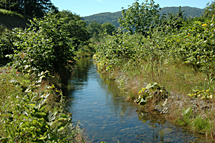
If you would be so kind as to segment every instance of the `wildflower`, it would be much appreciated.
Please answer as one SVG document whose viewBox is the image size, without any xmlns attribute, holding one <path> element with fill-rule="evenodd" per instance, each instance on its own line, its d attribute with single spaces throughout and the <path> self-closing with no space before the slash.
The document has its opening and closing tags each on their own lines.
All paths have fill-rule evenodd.
<svg viewBox="0 0 215 143">
<path fill-rule="evenodd" d="M 206 26 L 208 24 L 202 24 L 202 26 Z"/>
</svg>

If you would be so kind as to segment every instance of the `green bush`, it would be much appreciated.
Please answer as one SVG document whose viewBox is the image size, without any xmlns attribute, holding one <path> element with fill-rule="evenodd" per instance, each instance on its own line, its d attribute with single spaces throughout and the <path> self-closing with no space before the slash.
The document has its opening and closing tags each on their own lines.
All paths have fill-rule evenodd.
<svg viewBox="0 0 215 143">
<path fill-rule="evenodd" d="M 119 20 L 120 26 L 124 27 L 128 32 L 132 34 L 135 33 L 139 33 L 146 37 L 149 35 L 150 35 L 150 31 L 155 27 L 156 27 L 159 21 L 159 16 L 158 11 L 159 13 L 160 8 L 159 4 L 154 4 L 156 3 L 152 0 L 149 1 L 147 0 L 146 1 L 141 3 L 141 5 L 137 0 L 126 10 L 122 9 L 122 17 L 119 18 Z"/>
<path fill-rule="evenodd" d="M 175 35 L 173 39 L 168 39 L 167 42 L 169 42 L 169 46 L 173 46 L 172 51 L 176 56 L 177 54 L 177 58 L 188 64 L 191 64 L 196 70 L 201 71 L 207 74 L 208 75 L 208 79 L 213 78 L 214 78 L 213 74 L 215 70 L 215 66 L 214 60 L 215 62 L 215 57 L 214 44 L 215 46 L 214 37 L 214 30 L 215 22 L 214 18 L 211 19 L 203 23 L 199 21 L 194 21 L 192 26 L 188 27 L 184 27 L 184 29 L 180 34 L 176 35 Z"/>
<path fill-rule="evenodd" d="M 1 103 L 0 116 L 0 128 L 1 126 L 0 135 L 0 141 L 3 142 L 68 142 L 74 139 L 77 133 L 77 129 L 74 127 L 72 127 L 71 116 L 65 111 L 64 106 L 64 100 L 62 97 L 59 103 L 55 103 L 50 102 L 50 97 L 57 91 L 61 97 L 62 96 L 61 92 L 55 90 L 54 86 L 48 86 L 43 90 L 38 90 L 41 85 L 42 80 L 45 75 L 45 72 L 40 73 L 40 75 L 35 77 L 32 81 L 32 75 L 24 74 L 20 73 L 15 70 L 8 70 L 8 72 L 4 74 L 0 74 L 1 79 L 0 83 L 1 89 L 1 94 L 0 99 Z"/>
<path fill-rule="evenodd" d="M 6 30 L 2 35 L 0 39 L 0 65 L 4 65 L 9 62 L 12 61 L 7 57 L 5 56 L 9 54 L 14 54 L 14 51 L 18 49 L 17 48 L 14 44 L 15 41 L 19 41 L 19 39 L 15 33 L 10 31 L 8 31 Z"/>
<path fill-rule="evenodd" d="M 63 10 L 58 13 L 57 14 L 56 18 L 61 19 L 63 22 L 63 26 L 61 26 L 61 31 L 67 31 L 68 37 L 71 38 L 72 38 L 74 49 L 75 47 L 75 51 L 76 51 L 84 45 L 87 45 L 87 41 L 89 40 L 90 36 L 90 34 L 88 33 L 86 25 L 87 25 L 85 21 L 83 21 L 81 17 L 77 15 L 72 13 L 73 12 Z"/>
<path fill-rule="evenodd" d="M 168 62 L 183 63 L 191 66 L 197 71 L 204 72 L 208 77 L 208 81 L 214 78 L 215 65 L 214 40 L 214 28 L 215 22 L 214 18 L 208 20 L 203 23 L 199 21 L 194 21 L 187 27 L 175 28 L 178 30 L 171 30 L 167 27 L 162 25 L 153 29 L 154 30 L 150 33 L 151 37 L 141 37 L 136 33 L 132 35 L 125 33 L 119 33 L 112 36 L 107 36 L 96 45 L 97 51 L 95 57 L 98 61 L 98 65 L 104 67 L 108 67 L 108 65 L 117 65 L 121 61 L 125 61 L 124 65 L 132 60 L 134 64 L 138 60 L 143 60 L 150 64 L 151 68 L 161 66 L 164 62 Z"/>
<path fill-rule="evenodd" d="M 59 20 L 56 16 L 57 15 L 49 14 L 42 19 L 34 19 L 31 23 L 30 27 L 24 31 L 20 29 L 15 29 L 15 32 L 20 40 L 17 41 L 13 44 L 19 49 L 15 51 L 14 50 L 15 54 L 9 56 L 13 59 L 13 63 L 18 70 L 24 72 L 28 71 L 33 72 L 37 74 L 47 70 L 52 74 L 55 72 L 57 73 L 61 68 L 66 66 L 70 61 L 74 63 L 74 55 L 73 50 L 74 52 L 73 42 L 72 38 L 68 37 L 69 33 L 62 28 L 65 26 L 64 21 L 61 17 Z"/>
</svg>

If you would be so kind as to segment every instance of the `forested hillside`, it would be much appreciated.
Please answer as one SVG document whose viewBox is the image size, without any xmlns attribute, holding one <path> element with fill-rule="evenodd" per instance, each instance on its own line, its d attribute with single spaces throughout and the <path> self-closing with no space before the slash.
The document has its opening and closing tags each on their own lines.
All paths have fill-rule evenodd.
<svg viewBox="0 0 215 143">
<path fill-rule="evenodd" d="M 189 7 L 188 6 L 184 7 L 181 7 L 181 10 L 184 11 L 185 16 L 188 17 L 200 17 L 204 11 L 204 9 L 197 8 L 193 7 Z M 159 13 L 159 14 L 163 15 L 162 14 L 172 13 L 170 12 L 177 13 L 179 9 L 179 7 L 165 7 L 161 9 Z"/>
<path fill-rule="evenodd" d="M 83 21 L 84 19 L 88 24 L 93 21 L 96 21 L 101 24 L 104 23 L 108 22 L 112 24 L 117 27 L 119 27 L 118 18 L 122 16 L 121 11 L 116 12 L 113 13 L 109 12 L 96 14 L 89 16 L 83 17 Z M 193 7 L 181 7 L 181 10 L 184 11 L 185 16 L 188 17 L 197 17 L 201 16 L 201 15 L 204 10 L 205 9 L 201 9 Z M 172 13 L 170 12 L 177 13 L 179 11 L 179 7 L 165 7 L 161 9 L 159 13 L 161 15 L 165 13 L 167 14 L 168 13 Z"/>
<path fill-rule="evenodd" d="M 117 11 L 119 12 L 110 13 L 112 12 L 102 13 L 96 14 L 89 16 L 83 17 L 82 19 L 87 22 L 87 24 L 91 23 L 91 22 L 95 21 L 101 24 L 106 23 L 108 22 L 112 24 L 116 27 L 119 27 L 120 24 L 118 23 L 118 19 L 121 15 L 122 17 L 121 11 Z"/>
</svg>

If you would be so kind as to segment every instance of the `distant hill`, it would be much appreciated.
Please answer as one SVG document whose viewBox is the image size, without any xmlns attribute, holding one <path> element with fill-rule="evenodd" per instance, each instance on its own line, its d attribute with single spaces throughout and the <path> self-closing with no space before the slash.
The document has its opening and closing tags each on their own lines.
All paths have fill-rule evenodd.
<svg viewBox="0 0 215 143">
<path fill-rule="evenodd" d="M 104 23 L 108 22 L 112 24 L 117 27 L 119 27 L 118 18 L 122 16 L 121 11 L 117 11 L 119 12 L 112 12 L 114 13 L 109 12 L 96 14 L 88 16 L 83 17 L 83 20 L 87 22 L 89 24 L 91 22 L 95 21 L 101 24 Z M 197 8 L 193 7 L 189 7 L 187 6 L 185 7 L 181 7 L 181 10 L 185 12 L 184 13 L 186 17 L 200 17 L 201 15 L 204 11 L 204 9 Z M 179 11 L 179 7 L 165 7 L 161 9 L 159 13 L 161 15 L 173 12 L 173 13 L 177 13 Z"/>
<path fill-rule="evenodd" d="M 181 10 L 184 11 L 185 16 L 188 17 L 200 17 L 204 11 L 204 9 L 203 9 L 192 7 L 184 6 L 186 7 L 181 7 Z M 177 13 L 179 11 L 179 7 L 164 7 L 164 9 L 163 7 L 159 13 L 161 15 L 173 12 L 173 13 Z"/>
<path fill-rule="evenodd" d="M 91 21 L 92 22 L 95 21 L 101 24 L 108 22 L 112 24 L 116 27 L 119 27 L 120 25 L 118 22 L 118 18 L 122 16 L 122 15 L 121 11 L 117 11 L 119 12 L 110 13 L 112 12 L 101 13 L 88 16 L 84 17 L 83 16 L 83 20 L 87 22 L 88 25 Z"/>
</svg>

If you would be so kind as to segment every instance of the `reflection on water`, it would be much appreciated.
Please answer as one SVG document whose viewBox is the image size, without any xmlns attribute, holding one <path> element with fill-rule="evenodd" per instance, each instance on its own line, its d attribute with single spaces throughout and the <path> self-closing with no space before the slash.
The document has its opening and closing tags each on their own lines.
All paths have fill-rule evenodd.
<svg viewBox="0 0 215 143">
<path fill-rule="evenodd" d="M 104 141 L 108 143 L 111 142 L 123 142 L 127 143 L 129 142 L 133 143 L 138 142 L 188 142 L 193 141 L 202 142 L 199 138 L 195 136 L 195 135 L 185 131 L 181 128 L 175 126 L 165 120 L 163 116 L 159 115 L 154 115 L 141 111 L 140 107 L 132 103 L 124 101 L 124 97 L 120 96 L 116 86 L 113 81 L 106 81 L 102 80 L 97 72 L 92 60 L 86 60 L 82 59 L 79 64 L 76 68 L 71 79 L 69 81 L 69 94 L 71 99 L 69 103 L 69 110 L 73 115 L 73 122 L 78 122 L 79 120 L 87 135 L 89 140 L 93 142 L 99 142 Z"/>
</svg>

